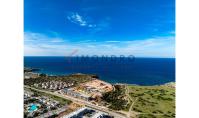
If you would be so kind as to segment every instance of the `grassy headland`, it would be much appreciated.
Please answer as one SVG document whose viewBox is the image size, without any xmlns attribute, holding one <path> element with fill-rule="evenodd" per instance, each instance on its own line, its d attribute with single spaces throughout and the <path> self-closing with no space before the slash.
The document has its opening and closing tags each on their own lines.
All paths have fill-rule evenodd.
<svg viewBox="0 0 199 118">
<path fill-rule="evenodd" d="M 129 85 L 128 87 L 129 91 L 129 95 L 135 100 L 136 100 L 133 106 L 132 107 L 132 111 L 134 111 L 138 113 L 138 117 L 141 118 L 174 118 L 175 116 L 175 90 L 174 83 L 169 83 L 171 84 L 167 84 L 159 86 L 145 86 Z"/>
</svg>

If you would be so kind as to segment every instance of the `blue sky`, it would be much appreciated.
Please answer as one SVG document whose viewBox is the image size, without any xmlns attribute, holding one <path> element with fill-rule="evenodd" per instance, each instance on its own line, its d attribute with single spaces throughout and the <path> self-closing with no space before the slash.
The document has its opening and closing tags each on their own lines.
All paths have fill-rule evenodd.
<svg viewBox="0 0 199 118">
<path fill-rule="evenodd" d="M 66 56 L 75 51 L 77 55 L 134 55 L 137 57 L 175 57 L 175 0 L 24 0 L 24 38 L 25 56 Z"/>
</svg>

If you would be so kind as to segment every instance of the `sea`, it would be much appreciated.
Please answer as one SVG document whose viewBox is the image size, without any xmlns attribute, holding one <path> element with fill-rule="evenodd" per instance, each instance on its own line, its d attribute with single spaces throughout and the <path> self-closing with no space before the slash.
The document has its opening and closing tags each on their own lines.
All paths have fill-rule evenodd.
<svg viewBox="0 0 199 118">
<path fill-rule="evenodd" d="M 65 75 L 77 73 L 90 74 L 95 74 L 99 76 L 99 79 L 112 83 L 112 84 L 119 83 L 133 84 L 146 86 L 155 85 L 159 85 L 164 84 L 170 82 L 175 82 L 175 58 L 141 58 L 133 57 L 135 58 L 123 57 L 124 58 L 118 57 L 113 58 L 109 57 L 63 57 L 37 56 L 25 56 L 24 59 L 24 67 L 38 68 L 38 73 L 44 73 L 50 75 Z"/>
</svg>

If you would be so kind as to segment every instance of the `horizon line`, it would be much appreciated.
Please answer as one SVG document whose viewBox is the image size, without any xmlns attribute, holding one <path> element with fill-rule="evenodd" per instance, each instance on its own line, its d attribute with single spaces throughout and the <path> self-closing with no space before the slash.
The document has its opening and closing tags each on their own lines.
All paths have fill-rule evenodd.
<svg viewBox="0 0 199 118">
<path fill-rule="evenodd" d="M 101 57 L 105 56 L 103 57 L 108 57 L 108 58 L 112 56 L 114 56 L 112 55 L 94 55 L 90 56 L 88 55 L 84 55 L 70 56 L 62 56 L 64 55 L 56 56 L 49 56 L 51 55 L 47 56 L 43 55 L 44 56 L 39 56 L 33 55 L 35 56 L 22 56 L 25 57 L 78 57 L 76 56 L 82 57 L 80 56 L 85 57 L 93 57 L 96 56 Z M 148 56 L 144 57 L 142 56 L 138 56 L 136 57 L 135 55 L 134 58 L 167 58 L 176 59 L 176 57 L 146 57 Z M 127 56 L 123 55 L 122 56 L 124 56 L 124 58 L 126 58 L 130 56 L 134 56 L 133 55 L 129 55 Z M 115 58 L 120 57 L 121 55 L 117 56 L 114 55 L 115 57 L 117 57 Z"/>
</svg>

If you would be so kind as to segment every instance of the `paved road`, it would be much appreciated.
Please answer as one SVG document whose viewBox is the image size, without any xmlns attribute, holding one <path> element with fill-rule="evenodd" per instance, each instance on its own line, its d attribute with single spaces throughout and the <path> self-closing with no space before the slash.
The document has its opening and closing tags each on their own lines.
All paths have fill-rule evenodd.
<svg viewBox="0 0 199 118">
<path fill-rule="evenodd" d="M 66 99 L 73 101 L 75 103 L 79 104 L 83 104 L 91 108 L 101 111 L 105 112 L 112 116 L 114 116 L 114 118 L 127 118 L 125 115 L 118 113 L 115 112 L 110 110 L 107 108 L 102 106 L 98 106 L 90 103 L 90 102 L 75 98 L 71 96 L 60 94 L 56 92 L 54 92 L 46 91 L 34 88 L 27 86 L 24 87 L 29 88 L 30 88 L 34 90 L 42 92 L 56 96 Z"/>
</svg>

